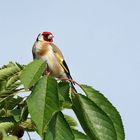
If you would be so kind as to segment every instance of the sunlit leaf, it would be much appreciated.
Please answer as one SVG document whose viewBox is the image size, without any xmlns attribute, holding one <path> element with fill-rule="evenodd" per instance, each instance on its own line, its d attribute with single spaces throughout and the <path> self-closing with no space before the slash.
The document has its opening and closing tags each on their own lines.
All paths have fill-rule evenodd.
<svg viewBox="0 0 140 140">
<path fill-rule="evenodd" d="M 5 103 L 5 104 L 4 108 L 8 110 L 11 110 L 20 103 L 23 99 L 23 98 L 18 96 L 15 98 L 11 96 L 11 99 L 10 97 L 8 98 L 4 101 Z"/>
<path fill-rule="evenodd" d="M 16 92 L 16 89 L 22 84 L 18 81 L 16 80 L 18 80 L 17 75 L 14 75 L 13 77 L 12 75 L 10 79 L 9 76 L 7 80 L 3 80 L 1 81 L 0 79 L 0 101 L 1 103 L 1 99 L 6 98 L 6 97 L 11 95 L 12 94 Z"/>
<path fill-rule="evenodd" d="M 62 109 L 65 108 L 71 108 L 72 104 L 70 97 L 70 92 L 69 94 L 70 86 L 68 82 L 60 82 L 58 85 L 58 89 L 59 95 L 58 93 L 59 97 L 60 105 Z"/>
<path fill-rule="evenodd" d="M 47 132 L 45 136 L 45 140 L 74 140 L 74 136 L 70 128 L 70 127 L 66 121 L 62 113 L 60 112 L 59 112 L 55 114 L 51 120 L 48 127 Z"/>
<path fill-rule="evenodd" d="M 74 133 L 75 140 L 91 140 L 88 136 L 79 131 L 74 129 L 73 131 L 72 129 L 73 135 Z M 94 140 L 96 139 L 91 139 Z"/>
<path fill-rule="evenodd" d="M 32 119 L 36 125 L 38 133 L 42 136 L 45 130 L 45 126 L 47 125 L 51 118 L 54 113 L 59 110 L 58 89 L 57 91 L 57 81 L 54 79 L 53 78 L 44 76 L 44 77 L 41 78 L 34 88 L 32 92 L 27 101 L 27 103 L 30 115 L 31 115 Z"/>
<path fill-rule="evenodd" d="M 14 63 L 10 61 L 7 65 L 4 65 L 0 68 L 2 69 L 14 66 L 16 65 Z"/>
<path fill-rule="evenodd" d="M 36 128 L 34 123 L 33 123 L 31 119 L 27 119 L 27 120 L 20 123 L 20 127 L 21 125 L 24 129 L 26 131 L 32 132 L 36 130 L 35 128 Z"/>
<path fill-rule="evenodd" d="M 14 124 L 13 122 L 4 122 L 0 123 L 0 131 L 4 131 L 3 130 L 7 132 L 8 132 L 13 128 Z"/>
<path fill-rule="evenodd" d="M 82 88 L 85 92 L 89 99 L 90 99 L 95 103 L 109 116 L 113 123 L 116 130 L 117 136 L 117 140 L 124 140 L 125 138 L 124 130 L 120 114 L 119 113 L 116 108 L 112 105 L 106 97 L 98 91 L 89 86 L 85 85 L 81 85 Z"/>
<path fill-rule="evenodd" d="M 1 93 L 1 92 L 5 90 L 7 81 L 5 80 L 1 81 L 0 82 L 0 95 Z"/>
<path fill-rule="evenodd" d="M 6 84 L 6 88 L 7 88 L 11 86 L 13 84 L 19 79 L 19 75 L 15 75 L 13 76 L 8 80 Z"/>
<path fill-rule="evenodd" d="M 15 90 L 21 86 L 21 82 L 19 81 L 18 81 L 14 83 L 13 84 L 6 88 L 6 90 L 13 91 L 17 91 Z"/>
<path fill-rule="evenodd" d="M 7 136 L 2 139 L 4 140 L 17 140 L 19 139 L 15 136 Z"/>
<path fill-rule="evenodd" d="M 20 69 L 19 67 L 15 65 L 16 66 L 13 66 L 6 68 L 0 70 L 0 80 L 4 80 L 12 76 L 21 70 Z"/>
<path fill-rule="evenodd" d="M 13 96 L 9 96 L 5 98 L 0 98 L 0 109 L 4 108 L 6 106 L 5 102 L 7 102 L 13 98 Z"/>
<path fill-rule="evenodd" d="M 45 64 L 43 60 L 34 60 L 34 61 L 27 65 L 22 72 L 20 76 L 20 79 L 26 90 L 28 89 L 36 83 L 39 79 L 43 73 L 45 68 Z"/>
<path fill-rule="evenodd" d="M 22 110 L 21 113 L 21 121 L 26 121 L 28 116 L 28 109 L 27 105 L 25 105 Z"/>
<path fill-rule="evenodd" d="M 117 140 L 117 138 L 115 130 L 112 122 L 106 114 L 93 102 L 85 96 L 84 96 L 80 94 L 76 94 L 73 98 L 73 109 L 82 127 L 86 133 L 90 138 L 94 140 Z"/>
<path fill-rule="evenodd" d="M 78 126 L 78 124 L 75 119 L 68 115 L 64 115 L 64 117 L 68 123 L 70 127 L 74 128 Z"/>
</svg>

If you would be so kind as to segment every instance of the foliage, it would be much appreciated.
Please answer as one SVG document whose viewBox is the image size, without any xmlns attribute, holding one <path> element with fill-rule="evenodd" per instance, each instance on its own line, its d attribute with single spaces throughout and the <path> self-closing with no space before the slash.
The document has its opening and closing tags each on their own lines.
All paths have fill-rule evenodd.
<svg viewBox="0 0 140 140">
<path fill-rule="evenodd" d="M 16 140 L 24 135 L 24 131 L 31 132 L 37 132 L 40 136 L 42 140 L 124 140 L 125 138 L 124 130 L 121 118 L 119 113 L 116 108 L 112 105 L 106 97 L 98 91 L 91 87 L 83 84 L 79 85 L 83 92 L 82 94 L 73 92 L 70 85 L 68 81 L 62 81 L 49 76 L 44 75 L 45 63 L 41 60 L 35 60 L 26 66 L 11 62 L 0 69 L 0 140 Z M 63 113 L 63 109 L 71 109 L 76 115 L 79 121 L 82 128 L 83 128 L 83 132 L 77 131 L 78 122 L 71 117 Z M 21 92 L 25 92 L 29 94 L 28 96 L 21 96 Z"/>
</svg>

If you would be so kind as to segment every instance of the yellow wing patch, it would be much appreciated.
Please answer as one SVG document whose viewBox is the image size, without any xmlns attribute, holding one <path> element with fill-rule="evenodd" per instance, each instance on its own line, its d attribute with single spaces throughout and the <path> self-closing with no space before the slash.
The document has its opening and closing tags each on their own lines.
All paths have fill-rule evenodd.
<svg viewBox="0 0 140 140">
<path fill-rule="evenodd" d="M 63 62 L 65 61 L 63 59 L 57 52 L 56 55 L 58 59 L 61 66 L 63 67 L 64 71 L 67 71 L 65 72 L 69 73 L 69 71 L 67 67 L 68 66 L 65 66 Z"/>
</svg>

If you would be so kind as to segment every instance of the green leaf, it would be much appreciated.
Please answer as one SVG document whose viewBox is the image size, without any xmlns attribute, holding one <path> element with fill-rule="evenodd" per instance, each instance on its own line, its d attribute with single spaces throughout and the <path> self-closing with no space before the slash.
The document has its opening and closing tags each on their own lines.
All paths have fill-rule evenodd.
<svg viewBox="0 0 140 140">
<path fill-rule="evenodd" d="M 0 95 L 1 93 L 1 92 L 5 90 L 7 81 L 5 79 L 4 81 L 0 81 Z"/>
<path fill-rule="evenodd" d="M 17 90 L 18 92 L 17 88 L 22 84 L 19 82 L 17 82 L 15 83 L 11 85 L 9 85 L 11 86 L 7 88 L 5 87 L 6 88 L 1 91 L 0 92 L 0 98 L 3 98 L 7 97 L 13 94 L 14 95 L 16 95 Z M 1 100 L 2 99 L 0 99 L 0 100 Z"/>
<path fill-rule="evenodd" d="M 23 70 L 20 76 L 20 79 L 26 90 L 28 89 L 36 83 L 39 79 L 43 73 L 45 68 L 45 62 L 42 60 L 34 60 L 34 61 L 27 65 Z"/>
<path fill-rule="evenodd" d="M 6 115 L 6 110 L 4 109 L 0 109 L 0 116 L 2 116 L 2 117 Z"/>
<path fill-rule="evenodd" d="M 35 86 L 33 89 L 33 90 L 27 101 L 28 109 L 30 114 L 32 118 L 32 119 L 36 125 L 38 133 L 42 136 L 45 130 L 45 126 L 47 125 L 51 118 L 54 113 L 59 110 L 58 89 L 57 91 L 57 81 L 51 77 L 49 77 L 43 76 Z"/>
<path fill-rule="evenodd" d="M 23 99 L 22 97 L 18 96 L 15 98 L 11 96 L 12 97 L 7 98 L 4 102 L 5 102 L 5 104 L 4 108 L 7 110 L 11 110 L 17 106 Z"/>
<path fill-rule="evenodd" d="M 2 139 L 4 140 L 17 140 L 19 139 L 15 136 L 7 136 Z"/>
<path fill-rule="evenodd" d="M 115 107 L 111 104 L 105 96 L 98 91 L 89 86 L 85 85 L 81 85 L 82 88 L 88 97 L 90 99 L 100 107 L 109 117 L 112 121 L 114 125 L 117 135 L 117 140 L 124 140 L 125 138 L 124 130 L 123 125 L 120 114 L 119 113 Z"/>
<path fill-rule="evenodd" d="M 16 122 L 19 122 L 21 118 L 20 119 L 21 114 L 21 110 L 19 109 L 15 109 L 11 111 L 11 114 L 14 118 Z"/>
<path fill-rule="evenodd" d="M 72 104 L 70 97 L 70 92 L 69 94 L 70 86 L 68 82 L 59 82 L 58 86 L 58 90 L 59 94 L 57 95 L 59 95 L 60 105 L 62 109 L 65 108 L 71 108 Z"/>
<path fill-rule="evenodd" d="M 7 87 L 5 91 L 9 91 L 7 90 L 12 91 L 17 91 L 15 90 L 21 86 L 21 82 L 19 81 L 18 81 L 14 83 L 8 87 Z"/>
<path fill-rule="evenodd" d="M 19 80 L 19 75 L 15 75 L 13 76 L 8 80 L 6 84 L 6 88 L 10 87 L 12 85 L 18 80 Z"/>
<path fill-rule="evenodd" d="M 20 125 L 23 129 L 24 128 L 25 131 L 31 132 L 35 131 L 35 126 L 31 119 L 27 119 L 26 121 L 20 123 Z"/>
<path fill-rule="evenodd" d="M 10 79 L 8 76 L 7 81 L 6 80 L 0 81 L 0 101 L 4 99 L 2 98 L 4 98 L 11 95 L 11 94 L 15 93 L 16 95 L 15 91 L 16 93 L 16 89 L 22 84 L 18 81 L 17 82 L 18 78 L 16 73 L 13 77 L 12 75 Z"/>
<path fill-rule="evenodd" d="M 68 115 L 64 115 L 64 117 L 68 123 L 71 128 L 76 129 L 74 128 L 78 126 L 78 124 L 75 119 Z"/>
<path fill-rule="evenodd" d="M 74 134 L 75 140 L 92 140 L 90 138 L 81 132 L 77 130 L 73 129 L 75 130 L 72 130 L 73 134 Z M 93 140 L 95 140 L 94 138 Z"/>
<path fill-rule="evenodd" d="M 74 137 L 72 132 L 62 113 L 60 112 L 59 112 L 55 114 L 51 120 L 48 127 L 47 132 L 45 136 L 45 140 L 74 140 Z"/>
<path fill-rule="evenodd" d="M 84 96 L 80 94 L 75 94 L 77 95 L 73 96 L 73 109 L 82 127 L 86 133 L 91 139 L 100 140 L 117 140 L 116 133 L 112 122 L 108 116 L 93 102 L 85 96 Z"/>
<path fill-rule="evenodd" d="M 15 123 L 9 122 L 2 122 L 4 123 L 0 123 L 0 131 L 1 133 L 4 129 L 5 132 L 8 132 L 13 128 L 14 124 Z"/>
<path fill-rule="evenodd" d="M 16 64 L 21 70 L 24 69 L 25 65 L 22 65 L 16 62 Z"/>
<path fill-rule="evenodd" d="M 15 123 L 15 121 L 13 117 L 14 116 L 10 116 L 8 117 L 0 117 L 0 123 L 7 122 L 11 122 Z"/>
<path fill-rule="evenodd" d="M 20 68 L 19 67 L 15 65 L 15 66 L 8 67 L 0 70 L 0 80 L 5 80 L 10 77 L 14 75 L 15 74 L 20 71 Z"/>
<path fill-rule="evenodd" d="M 26 121 L 28 116 L 28 109 L 27 105 L 25 105 L 22 110 L 21 113 L 21 121 Z"/>
<path fill-rule="evenodd" d="M 1 70 L 2 69 L 6 68 L 11 67 L 16 65 L 14 63 L 10 61 L 7 65 L 2 66 Z"/>
<path fill-rule="evenodd" d="M 2 98 L 0 96 L 0 109 L 4 108 L 13 97 L 13 95 L 9 96 L 6 96 L 8 97 Z"/>
</svg>

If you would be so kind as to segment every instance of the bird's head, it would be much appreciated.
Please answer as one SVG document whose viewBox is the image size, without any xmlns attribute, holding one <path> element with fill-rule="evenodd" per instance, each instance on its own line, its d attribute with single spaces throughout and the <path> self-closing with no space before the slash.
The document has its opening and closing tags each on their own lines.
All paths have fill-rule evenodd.
<svg viewBox="0 0 140 140">
<path fill-rule="evenodd" d="M 51 32 L 43 32 L 39 34 L 37 38 L 37 41 L 46 41 L 51 43 L 52 41 L 53 43 L 53 37 L 54 37 Z"/>
</svg>

